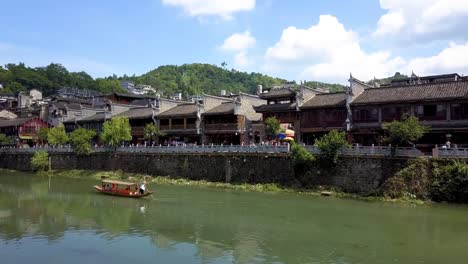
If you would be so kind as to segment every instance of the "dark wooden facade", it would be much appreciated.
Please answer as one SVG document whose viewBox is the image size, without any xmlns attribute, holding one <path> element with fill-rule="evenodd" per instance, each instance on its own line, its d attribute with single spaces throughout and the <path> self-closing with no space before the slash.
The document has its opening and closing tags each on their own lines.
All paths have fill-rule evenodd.
<svg viewBox="0 0 468 264">
<path fill-rule="evenodd" d="M 37 135 L 38 131 L 42 128 L 46 128 L 49 126 L 48 123 L 37 117 L 31 118 L 20 118 L 9 120 L 0 120 L 0 133 L 2 133 L 14 140 L 18 143 L 25 144 L 31 144 L 37 141 Z"/>
<path fill-rule="evenodd" d="M 243 137 L 247 136 L 246 135 L 245 126 L 245 116 L 241 115 L 236 115 L 232 113 L 225 114 L 203 115 L 204 125 L 204 130 L 203 130 L 205 137 L 204 143 L 209 144 L 233 144 L 238 145 L 245 141 Z"/>
</svg>

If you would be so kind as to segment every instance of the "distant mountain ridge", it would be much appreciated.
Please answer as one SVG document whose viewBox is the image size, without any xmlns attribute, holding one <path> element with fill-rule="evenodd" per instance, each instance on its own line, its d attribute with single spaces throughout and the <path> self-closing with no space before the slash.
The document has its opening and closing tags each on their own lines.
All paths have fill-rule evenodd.
<svg viewBox="0 0 468 264">
<path fill-rule="evenodd" d="M 235 93 L 240 92 L 255 93 L 257 85 L 261 85 L 266 88 L 286 83 L 287 80 L 273 77 L 259 73 L 250 73 L 238 71 L 234 69 L 229 70 L 215 65 L 198 63 L 178 65 L 164 65 L 139 76 L 115 75 L 103 78 L 93 78 L 85 72 L 69 72 L 62 64 L 52 63 L 48 66 L 32 68 L 21 63 L 17 64 L 7 64 L 0 68 L 0 82 L 3 86 L 0 93 L 16 93 L 33 89 L 40 89 L 46 96 L 56 94 L 61 87 L 71 87 L 96 91 L 103 93 L 118 92 L 126 92 L 120 85 L 120 80 L 127 80 L 139 84 L 152 85 L 163 97 L 181 93 L 185 96 L 200 94 L 204 93 L 216 95 L 223 91 Z M 343 91 L 344 85 L 311 81 L 305 82 L 305 86 L 327 88 L 332 92 Z"/>
</svg>

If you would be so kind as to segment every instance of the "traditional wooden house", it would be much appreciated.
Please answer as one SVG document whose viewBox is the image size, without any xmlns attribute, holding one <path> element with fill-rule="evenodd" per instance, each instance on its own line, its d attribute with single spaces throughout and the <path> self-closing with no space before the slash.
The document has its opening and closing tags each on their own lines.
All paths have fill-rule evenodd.
<svg viewBox="0 0 468 264">
<path fill-rule="evenodd" d="M 300 107 L 301 112 L 300 116 L 301 120 L 301 126 L 300 131 L 302 135 L 302 142 L 306 144 L 313 144 L 316 138 L 320 137 L 332 130 L 345 131 L 346 129 L 346 120 L 347 116 L 346 107 L 346 94 L 343 92 L 337 93 L 319 94 L 315 96 Z"/>
<path fill-rule="evenodd" d="M 303 103 L 309 100 L 318 94 L 328 93 L 328 90 L 317 88 L 310 88 L 301 84 L 297 89 L 295 84 L 289 83 L 284 85 L 272 87 L 264 92 L 260 85 L 257 92 L 260 98 L 266 100 L 266 104 L 255 107 L 255 112 L 263 114 L 263 121 L 270 117 L 275 117 L 280 121 L 282 128 L 294 130 L 298 141 L 300 141 L 300 120 L 301 122 L 299 110 Z"/>
<path fill-rule="evenodd" d="M 180 104 L 175 107 L 157 115 L 160 129 L 167 135 L 165 139 L 167 144 L 175 144 L 179 143 L 194 144 L 201 144 L 203 140 L 203 134 L 202 113 L 206 112 L 220 105 L 225 102 L 232 102 L 232 99 L 227 97 L 221 97 L 204 94 L 197 97 L 198 101 L 190 103 L 186 102 Z"/>
<path fill-rule="evenodd" d="M 255 141 L 260 142 L 260 135 L 256 135 L 252 127 L 252 122 L 261 120 L 261 114 L 255 112 L 253 107 L 264 104 L 266 101 L 261 99 L 257 96 L 243 93 L 240 93 L 232 98 L 232 101 L 224 102 L 217 106 L 211 109 L 206 111 L 202 114 L 203 120 L 203 143 L 208 144 L 245 144 L 254 143 Z"/>
<path fill-rule="evenodd" d="M 158 98 L 154 100 L 147 100 L 147 99 L 137 102 L 142 106 L 133 108 L 127 111 L 121 113 L 117 115 L 129 118 L 129 121 L 132 128 L 132 137 L 134 143 L 140 143 L 144 141 L 144 127 L 149 123 L 153 123 L 157 125 L 158 123 L 157 115 L 179 105 L 182 102 L 166 99 Z M 132 103 L 136 103 L 135 101 Z"/>
<path fill-rule="evenodd" d="M 165 143 L 170 144 L 184 143 L 199 144 L 201 143 L 201 133 L 200 126 L 201 114 L 203 110 L 203 106 L 197 103 L 184 103 L 170 109 L 157 115 L 160 130 L 166 134 Z"/>
<path fill-rule="evenodd" d="M 72 121 L 82 119 L 103 111 L 106 106 L 105 104 L 96 105 L 93 100 L 89 99 L 90 100 L 71 98 L 59 97 L 55 97 L 49 102 L 48 107 L 48 123 L 55 126 L 67 121 Z"/>
<path fill-rule="evenodd" d="M 108 120 L 112 118 L 111 112 L 103 111 L 93 115 L 77 120 L 71 120 L 64 122 L 63 123 L 65 127 L 66 132 L 69 133 L 80 127 L 91 130 L 95 131 L 98 136 L 102 131 L 103 123 Z"/>
<path fill-rule="evenodd" d="M 137 95 L 129 94 L 114 92 L 115 93 L 106 94 L 98 96 L 95 98 L 99 101 L 109 102 L 119 104 L 132 104 L 132 102 L 136 100 L 147 99 L 152 99 L 156 98 L 155 96 L 151 96 Z"/>
<path fill-rule="evenodd" d="M 367 88 L 354 100 L 349 104 L 352 112 L 351 126 L 349 130 L 353 137 L 353 141 L 365 144 L 380 143 L 385 132 L 383 128 L 383 123 L 401 119 L 404 114 L 414 115 L 419 118 L 420 123 L 430 126 L 430 132 L 423 137 L 418 143 L 427 145 L 442 144 L 448 141 L 455 144 L 468 144 L 468 81 L 455 74 L 452 75 L 441 75 L 440 79 L 436 76 L 412 80 L 409 84 L 397 82 L 378 88 Z"/>
<path fill-rule="evenodd" d="M 16 142 L 20 144 L 28 144 L 32 145 L 33 142 L 37 140 L 37 134 L 40 128 L 48 128 L 48 123 L 44 121 L 37 117 L 33 117 L 31 118 L 21 118 L 6 120 L 0 120 L 0 133 L 7 135 L 9 137 Z"/>
</svg>

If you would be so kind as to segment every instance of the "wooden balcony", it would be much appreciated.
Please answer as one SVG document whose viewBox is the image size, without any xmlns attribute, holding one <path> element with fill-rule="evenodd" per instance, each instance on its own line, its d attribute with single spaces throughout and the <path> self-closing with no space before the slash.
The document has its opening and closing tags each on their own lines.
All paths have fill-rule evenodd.
<svg viewBox="0 0 468 264">
<path fill-rule="evenodd" d="M 160 130 L 166 130 L 164 131 L 172 130 L 176 130 L 193 129 L 197 129 L 196 124 L 185 124 L 187 125 L 182 124 L 180 125 L 160 125 Z"/>
<path fill-rule="evenodd" d="M 237 124 L 238 123 L 222 123 L 218 124 L 205 124 L 205 130 L 208 131 L 235 131 L 238 129 Z"/>
<path fill-rule="evenodd" d="M 143 136 L 144 134 L 144 127 L 142 126 L 134 126 L 136 127 L 132 127 L 131 132 L 132 136 Z"/>
</svg>

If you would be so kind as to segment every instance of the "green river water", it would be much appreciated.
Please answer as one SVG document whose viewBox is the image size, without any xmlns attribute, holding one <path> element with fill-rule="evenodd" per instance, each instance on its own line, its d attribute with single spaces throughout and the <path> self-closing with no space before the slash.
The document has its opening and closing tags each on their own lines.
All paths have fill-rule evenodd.
<svg viewBox="0 0 468 264">
<path fill-rule="evenodd" d="M 0 263 L 110 263 L 114 264 L 127 263 L 468 263 L 468 207 L 451 205 L 427 205 L 421 206 L 376 202 L 368 202 L 307 195 L 258 193 L 184 186 L 157 186 L 150 183 L 149 188 L 157 192 L 154 196 L 141 199 L 131 199 L 97 194 L 92 187 L 99 181 L 86 179 L 52 178 L 49 186 L 48 177 L 29 174 L 0 172 Z"/>
</svg>

